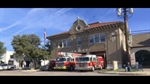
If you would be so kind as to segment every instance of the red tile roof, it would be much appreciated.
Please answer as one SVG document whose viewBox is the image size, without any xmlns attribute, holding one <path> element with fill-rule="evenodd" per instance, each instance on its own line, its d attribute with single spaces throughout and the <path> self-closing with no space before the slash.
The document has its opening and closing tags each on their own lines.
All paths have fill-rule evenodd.
<svg viewBox="0 0 150 84">
<path fill-rule="evenodd" d="M 101 26 L 113 24 L 123 22 L 121 21 L 115 21 L 113 22 L 102 22 L 104 23 L 96 22 L 88 24 L 89 26 L 89 27 L 85 29 L 93 28 Z M 67 32 L 58 33 L 60 34 L 50 35 L 52 36 L 64 34 L 69 34 L 69 31 L 65 31 Z M 48 37 L 49 37 L 49 36 L 48 35 Z"/>
<path fill-rule="evenodd" d="M 89 23 L 89 28 L 93 28 L 101 26 L 108 25 L 116 23 L 119 23 L 123 21 L 115 21 L 113 22 L 102 22 L 104 23 L 97 22 L 90 24 Z"/>
<path fill-rule="evenodd" d="M 63 32 L 56 34 L 50 36 L 52 36 L 64 34 L 69 34 L 69 31 L 65 31 L 67 32 Z"/>
</svg>

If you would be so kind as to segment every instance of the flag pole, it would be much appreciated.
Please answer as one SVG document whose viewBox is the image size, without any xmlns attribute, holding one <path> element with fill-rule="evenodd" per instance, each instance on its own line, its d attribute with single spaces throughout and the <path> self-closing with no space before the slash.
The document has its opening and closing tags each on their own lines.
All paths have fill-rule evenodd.
<svg viewBox="0 0 150 84">
<path fill-rule="evenodd" d="M 45 45 L 46 35 L 46 31 L 44 27 L 44 52 L 45 50 Z M 44 66 L 45 64 L 45 53 L 44 55 Z"/>
</svg>

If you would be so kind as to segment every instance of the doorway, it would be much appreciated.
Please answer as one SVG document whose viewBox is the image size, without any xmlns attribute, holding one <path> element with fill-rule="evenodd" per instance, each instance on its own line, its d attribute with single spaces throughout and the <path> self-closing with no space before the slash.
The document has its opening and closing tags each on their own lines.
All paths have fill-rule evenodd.
<svg viewBox="0 0 150 84">
<path fill-rule="evenodd" d="M 146 50 L 140 50 L 135 53 L 136 62 L 139 62 L 137 63 L 142 64 L 143 68 L 150 68 L 150 51 Z"/>
<path fill-rule="evenodd" d="M 107 67 L 107 59 L 106 52 L 104 51 L 100 51 L 96 52 L 90 52 L 90 54 L 97 55 L 98 56 L 102 56 L 104 59 L 104 68 L 102 69 L 106 69 Z"/>
</svg>

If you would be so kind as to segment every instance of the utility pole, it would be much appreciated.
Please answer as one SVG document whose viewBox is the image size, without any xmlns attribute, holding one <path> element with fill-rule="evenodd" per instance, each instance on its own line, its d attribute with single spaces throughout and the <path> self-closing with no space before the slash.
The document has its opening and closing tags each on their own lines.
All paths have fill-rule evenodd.
<svg viewBox="0 0 150 84">
<path fill-rule="evenodd" d="M 126 54 L 128 59 L 128 61 L 131 67 L 131 60 L 129 50 L 129 34 L 128 36 L 129 32 L 128 29 L 129 31 L 128 26 L 128 17 L 127 13 L 129 12 L 129 14 L 133 14 L 133 8 L 117 8 L 117 12 L 118 16 L 121 16 L 123 12 L 124 20 L 125 34 L 126 50 Z M 123 10 L 122 11 L 122 9 L 123 9 Z M 128 9 L 128 10 L 127 11 L 127 9 Z"/>
</svg>

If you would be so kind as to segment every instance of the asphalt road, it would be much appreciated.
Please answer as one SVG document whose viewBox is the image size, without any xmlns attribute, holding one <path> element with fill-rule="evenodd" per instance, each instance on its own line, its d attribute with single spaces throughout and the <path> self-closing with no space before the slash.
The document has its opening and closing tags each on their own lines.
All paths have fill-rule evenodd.
<svg viewBox="0 0 150 84">
<path fill-rule="evenodd" d="M 60 71 L 33 71 L 19 70 L 15 70 L 13 71 L 0 71 L 0 76 L 120 76 L 117 74 L 101 74 L 97 72 L 99 71 L 92 72 L 88 71 L 90 72 L 76 72 L 78 71 L 74 72 Z"/>
</svg>

